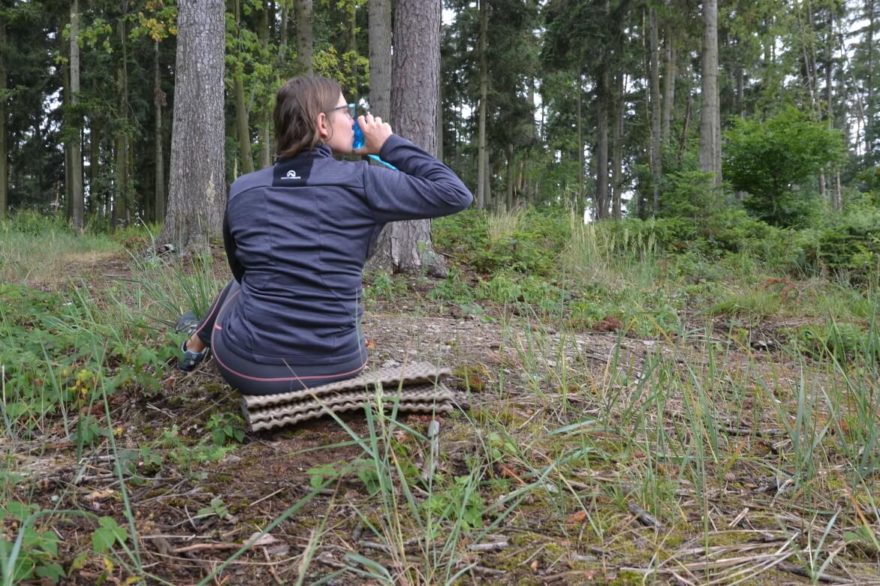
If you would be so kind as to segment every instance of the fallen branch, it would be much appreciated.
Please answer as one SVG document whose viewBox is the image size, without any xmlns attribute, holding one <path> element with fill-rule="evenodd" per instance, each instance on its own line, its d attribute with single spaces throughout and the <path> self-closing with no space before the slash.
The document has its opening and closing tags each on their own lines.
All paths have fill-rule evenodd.
<svg viewBox="0 0 880 586">
<path fill-rule="evenodd" d="M 663 526 L 657 519 L 645 510 L 631 501 L 628 505 L 628 509 L 638 520 L 643 525 L 654 528 L 658 530 L 662 530 Z"/>
</svg>

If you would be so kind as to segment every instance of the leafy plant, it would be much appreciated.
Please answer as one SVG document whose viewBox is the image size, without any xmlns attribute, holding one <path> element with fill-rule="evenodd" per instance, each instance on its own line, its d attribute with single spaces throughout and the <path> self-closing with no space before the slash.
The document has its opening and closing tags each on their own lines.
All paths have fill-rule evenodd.
<svg viewBox="0 0 880 586">
<path fill-rule="evenodd" d="M 58 554 L 58 536 L 50 529 L 37 529 L 33 524 L 39 509 L 36 505 L 10 501 L 4 505 L 0 504 L 0 527 L 18 527 L 14 539 L 10 541 L 4 534 L 0 534 L 0 570 L 2 574 L 4 586 L 15 584 L 35 578 L 42 578 L 56 584 L 65 574 L 57 560 Z"/>
<path fill-rule="evenodd" d="M 92 544 L 94 552 L 100 554 L 104 554 L 108 552 L 117 544 L 124 544 L 128 537 L 128 533 L 126 529 L 118 524 L 112 517 L 105 516 L 98 519 L 100 525 L 92 534 Z"/>
<path fill-rule="evenodd" d="M 825 166 L 842 160 L 844 147 L 840 131 L 828 127 L 827 123 L 811 120 L 808 114 L 792 106 L 787 106 L 780 112 L 764 121 L 756 119 L 736 119 L 733 127 L 725 135 L 724 177 L 730 181 L 735 189 L 747 192 L 751 195 L 744 202 L 746 208 L 757 217 L 777 226 L 795 226 L 804 224 L 814 208 L 814 201 L 803 191 L 796 190 Z"/>
<path fill-rule="evenodd" d="M 227 517 L 229 515 L 229 511 L 221 497 L 215 497 L 211 499 L 209 506 L 200 508 L 197 512 L 195 516 L 196 519 L 203 519 L 208 517 L 215 516 L 222 519 Z"/>
<path fill-rule="evenodd" d="M 212 413 L 206 425 L 206 429 L 210 432 L 213 443 L 217 446 L 224 446 L 231 442 L 242 443 L 245 438 L 244 423 L 240 415 L 232 413 L 225 412 L 221 413 Z"/>
</svg>

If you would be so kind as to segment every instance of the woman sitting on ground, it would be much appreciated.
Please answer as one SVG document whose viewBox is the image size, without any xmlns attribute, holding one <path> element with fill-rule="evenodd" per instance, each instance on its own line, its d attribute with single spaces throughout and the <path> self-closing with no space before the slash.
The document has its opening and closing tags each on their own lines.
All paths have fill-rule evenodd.
<svg viewBox="0 0 880 586">
<path fill-rule="evenodd" d="M 469 207 L 474 196 L 448 167 L 404 138 L 393 134 L 390 125 L 369 114 L 357 118 L 366 144 L 357 154 L 377 154 L 399 170 L 357 162 L 336 160 L 332 155 L 353 153 L 353 113 L 336 82 L 322 77 L 300 77 L 289 80 L 278 92 L 274 114 L 277 154 L 275 165 L 241 177 L 231 186 L 224 222 L 224 244 L 234 279 L 225 287 L 184 345 L 180 369 L 190 371 L 211 351 L 225 380 L 243 393 L 260 395 L 294 391 L 356 376 L 365 368 L 367 355 L 360 328 L 362 271 L 370 250 L 385 222 L 431 218 L 451 214 Z"/>
</svg>

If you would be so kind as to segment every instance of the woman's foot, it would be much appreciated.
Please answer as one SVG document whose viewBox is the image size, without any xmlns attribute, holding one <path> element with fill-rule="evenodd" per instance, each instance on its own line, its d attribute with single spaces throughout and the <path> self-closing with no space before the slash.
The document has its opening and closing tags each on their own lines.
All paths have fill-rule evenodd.
<svg viewBox="0 0 880 586">
<path fill-rule="evenodd" d="M 181 349 L 184 355 L 178 362 L 178 369 L 185 372 L 189 372 L 196 368 L 207 357 L 208 349 L 204 342 L 194 333 L 198 328 L 200 321 L 193 311 L 188 311 L 179 318 L 175 326 L 175 331 L 188 333 L 191 337 L 183 342 Z"/>
<path fill-rule="evenodd" d="M 181 347 L 184 356 L 178 362 L 177 368 L 184 372 L 189 372 L 195 369 L 207 357 L 209 349 L 195 334 L 192 337 L 184 341 Z"/>
</svg>

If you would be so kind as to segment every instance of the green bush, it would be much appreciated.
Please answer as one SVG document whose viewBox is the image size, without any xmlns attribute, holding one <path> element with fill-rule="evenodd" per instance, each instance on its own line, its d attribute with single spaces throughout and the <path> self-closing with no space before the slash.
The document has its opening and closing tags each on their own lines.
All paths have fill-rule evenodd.
<svg viewBox="0 0 880 586">
<path fill-rule="evenodd" d="M 867 331 L 854 324 L 831 322 L 824 325 L 805 325 L 790 332 L 799 349 L 815 359 L 834 359 L 842 363 L 849 363 L 862 359 L 875 364 L 880 358 L 880 342 L 876 328 L 871 328 Z"/>
<path fill-rule="evenodd" d="M 852 282 L 864 284 L 877 279 L 880 268 L 880 210 L 866 205 L 850 210 L 831 225 L 815 230 L 802 233 L 802 243 L 804 264 L 812 273 L 819 273 L 825 270 L 846 274 Z"/>
<path fill-rule="evenodd" d="M 64 218 L 60 215 L 47 215 L 31 210 L 20 210 L 10 215 L 8 219 L 0 223 L 0 234 L 4 233 L 15 232 L 26 235 L 37 236 L 43 235 L 49 232 L 56 232 L 72 233 L 72 229 Z"/>
<path fill-rule="evenodd" d="M 433 229 L 433 239 L 437 247 L 453 257 L 458 263 L 469 265 L 479 272 L 485 274 L 492 274 L 501 270 L 511 270 L 524 274 L 532 274 L 548 276 L 554 274 L 558 267 L 558 256 L 568 240 L 570 233 L 568 214 L 556 208 L 548 208 L 540 210 L 531 209 L 526 212 L 516 229 L 509 235 L 493 242 L 488 236 L 488 222 L 486 211 L 472 210 L 435 221 Z"/>
<path fill-rule="evenodd" d="M 805 113 L 789 105 L 774 116 L 764 121 L 753 119 L 738 119 L 730 130 L 725 133 L 724 176 L 736 190 L 751 194 L 744 201 L 745 208 L 756 217 L 776 226 L 806 226 L 818 209 L 817 199 L 801 188 L 824 167 L 842 160 L 845 151 L 840 131 L 830 128 L 823 122 L 814 121 Z"/>
</svg>

